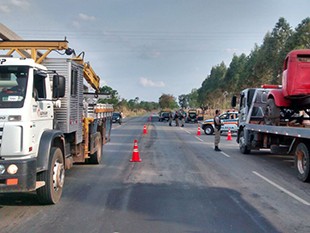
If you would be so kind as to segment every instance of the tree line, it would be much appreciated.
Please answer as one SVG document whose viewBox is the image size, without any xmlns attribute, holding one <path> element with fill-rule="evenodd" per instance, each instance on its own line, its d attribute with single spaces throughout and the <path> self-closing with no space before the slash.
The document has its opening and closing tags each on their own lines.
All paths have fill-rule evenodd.
<svg viewBox="0 0 310 233">
<path fill-rule="evenodd" d="M 102 103 L 111 103 L 118 109 L 126 108 L 132 111 L 136 111 L 142 109 L 149 111 L 157 109 L 174 109 L 179 107 L 184 108 L 197 108 L 208 109 L 221 108 L 225 109 L 230 107 L 230 100 L 233 95 L 237 95 L 241 90 L 251 87 L 259 87 L 263 84 L 281 84 L 281 77 L 284 59 L 289 51 L 296 49 L 310 49 L 310 17 L 305 18 L 294 30 L 285 19 L 281 16 L 271 32 L 267 32 L 261 45 L 255 44 L 249 55 L 244 54 L 238 55 L 234 54 L 232 60 L 228 66 L 223 62 L 212 67 L 210 73 L 201 84 L 201 87 L 192 89 L 191 93 L 179 95 L 177 100 L 172 94 L 162 94 L 159 98 L 159 102 L 151 102 L 139 101 L 139 97 L 129 100 L 124 99 L 120 100 L 117 91 L 107 86 L 102 87 L 100 91 L 110 93 L 111 98 L 107 99 L 101 100 Z"/>
<path fill-rule="evenodd" d="M 223 62 L 213 67 L 208 75 L 202 83 L 200 88 L 193 89 L 191 93 L 179 96 L 179 102 L 181 106 L 200 107 L 204 109 L 209 108 L 229 108 L 231 97 L 238 94 L 243 89 L 251 87 L 259 87 L 263 84 L 281 84 L 281 77 L 284 59 L 289 51 L 296 49 L 310 49 L 310 17 L 304 19 L 294 30 L 283 17 L 281 17 L 271 32 L 267 32 L 260 46 L 256 44 L 249 55 L 242 54 L 240 55 L 234 55 L 228 67 Z"/>
</svg>

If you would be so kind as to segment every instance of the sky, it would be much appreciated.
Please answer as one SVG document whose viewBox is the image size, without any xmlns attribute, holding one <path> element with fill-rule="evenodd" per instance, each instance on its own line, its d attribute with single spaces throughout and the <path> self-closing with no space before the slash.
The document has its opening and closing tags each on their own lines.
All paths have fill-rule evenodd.
<svg viewBox="0 0 310 233">
<path fill-rule="evenodd" d="M 129 100 L 138 97 L 140 101 L 153 101 L 157 102 L 162 94 L 173 95 L 177 100 L 179 95 L 188 94 L 194 89 L 199 89 L 213 67 L 223 62 L 228 66 L 234 54 L 239 55 L 243 53 L 247 55 L 254 49 L 255 44 L 261 45 L 266 34 L 274 28 L 280 17 L 284 17 L 293 29 L 304 19 L 309 17 L 310 0 L 159 0 L 89 0 L 85 1 L 71 0 L 0 0 L 0 22 L 25 39 L 32 40 L 62 40 L 66 38 L 69 42 L 69 47 L 73 48 L 77 53 L 85 52 L 84 61 L 89 62 L 101 80 L 101 86 L 107 85 L 117 91 L 120 97 Z"/>
</svg>

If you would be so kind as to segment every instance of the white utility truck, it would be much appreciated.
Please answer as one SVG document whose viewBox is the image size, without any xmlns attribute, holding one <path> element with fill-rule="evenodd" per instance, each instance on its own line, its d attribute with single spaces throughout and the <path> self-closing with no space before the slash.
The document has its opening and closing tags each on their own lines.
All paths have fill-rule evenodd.
<svg viewBox="0 0 310 233">
<path fill-rule="evenodd" d="M 36 191 L 39 201 L 43 204 L 53 204 L 58 202 L 61 198 L 65 177 L 65 169 L 70 169 L 75 162 L 97 164 L 101 162 L 102 145 L 110 140 L 113 107 L 109 105 L 97 104 L 100 80 L 92 68 L 80 56 L 76 56 L 74 50 L 70 49 L 67 41 L 31 41 L 21 40 L 19 41 L 0 41 L 0 49 L 6 53 L 0 56 L 0 193 Z M 83 82 L 84 78 L 94 91 L 94 93 L 83 96 L 87 86 Z M 65 51 L 65 57 L 58 55 L 52 58 L 46 57 L 53 51 Z"/>
</svg>

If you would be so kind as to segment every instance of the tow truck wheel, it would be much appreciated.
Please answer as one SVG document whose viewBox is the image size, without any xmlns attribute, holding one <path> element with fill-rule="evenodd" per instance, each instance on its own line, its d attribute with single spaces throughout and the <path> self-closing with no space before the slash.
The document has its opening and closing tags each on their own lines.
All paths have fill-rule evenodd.
<svg viewBox="0 0 310 233">
<path fill-rule="evenodd" d="M 299 143 L 295 151 L 295 166 L 297 171 L 297 175 L 298 179 L 304 182 L 306 182 L 310 181 L 310 157 L 309 153 L 310 149 L 309 148 L 306 144 L 302 143 Z"/>
<path fill-rule="evenodd" d="M 206 135 L 212 135 L 214 132 L 214 130 L 212 126 L 210 125 L 206 125 L 206 127 L 204 127 L 204 131 Z"/>
<path fill-rule="evenodd" d="M 58 202 L 59 201 L 62 194 L 63 186 L 64 185 L 65 169 L 63 155 L 63 154 L 60 148 L 56 147 L 52 147 L 51 149 L 48 170 L 42 172 L 38 174 L 37 179 L 39 181 L 44 181 L 45 185 L 37 190 L 37 195 L 40 203 L 43 204 L 54 204 Z"/>
<path fill-rule="evenodd" d="M 99 164 L 101 163 L 102 155 L 102 149 L 101 134 L 99 133 L 97 133 L 95 137 L 95 144 L 96 152 L 90 155 L 89 161 L 87 161 L 91 164 Z"/>
<path fill-rule="evenodd" d="M 246 142 L 244 136 L 244 131 L 242 131 L 240 132 L 239 141 L 239 148 L 241 153 L 244 154 L 249 154 L 251 150 L 250 150 L 246 144 Z"/>
<path fill-rule="evenodd" d="M 280 108 L 276 106 L 275 101 L 273 98 L 270 98 L 269 100 L 268 98 L 265 109 L 264 120 L 266 125 L 278 125 L 280 121 Z"/>
</svg>

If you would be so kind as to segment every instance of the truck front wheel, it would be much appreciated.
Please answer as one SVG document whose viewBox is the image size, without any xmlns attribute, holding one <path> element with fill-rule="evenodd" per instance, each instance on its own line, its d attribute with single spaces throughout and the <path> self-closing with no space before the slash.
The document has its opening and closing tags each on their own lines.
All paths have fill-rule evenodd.
<svg viewBox="0 0 310 233">
<path fill-rule="evenodd" d="M 295 166 L 298 174 L 297 175 L 298 179 L 304 182 L 306 182 L 310 181 L 310 163 L 309 148 L 306 144 L 302 143 L 299 143 L 295 151 Z"/>
<path fill-rule="evenodd" d="M 58 202 L 60 200 L 62 193 L 64 183 L 65 171 L 64 161 L 63 154 L 60 148 L 56 147 L 52 147 L 51 149 L 49 161 L 48 170 L 42 172 L 37 175 L 37 180 L 40 181 L 44 181 L 45 185 L 37 190 L 37 195 L 40 203 L 43 204 L 54 204 Z"/>
<path fill-rule="evenodd" d="M 249 154 L 251 150 L 248 147 L 246 143 L 246 141 L 244 135 L 244 131 L 241 131 L 239 137 L 239 148 L 241 153 L 244 154 Z"/>
<path fill-rule="evenodd" d="M 266 104 L 264 116 L 264 120 L 266 125 L 278 125 L 280 121 L 280 108 L 276 106 L 275 101 L 275 100 L 271 98 L 269 99 L 268 99 Z"/>
</svg>

